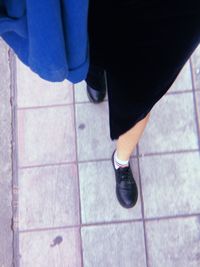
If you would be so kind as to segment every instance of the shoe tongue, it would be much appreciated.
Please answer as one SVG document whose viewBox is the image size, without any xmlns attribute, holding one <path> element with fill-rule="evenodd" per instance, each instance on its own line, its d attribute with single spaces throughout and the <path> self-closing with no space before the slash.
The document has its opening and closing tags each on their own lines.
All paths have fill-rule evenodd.
<svg viewBox="0 0 200 267">
<path fill-rule="evenodd" d="M 119 167 L 119 171 L 123 173 L 124 171 L 124 173 L 128 172 L 129 166 L 124 166 L 126 167 Z"/>
<path fill-rule="evenodd" d="M 129 167 L 129 165 L 125 165 L 127 166 L 122 166 L 124 167 L 120 166 L 119 168 L 122 170 L 128 169 Z"/>
</svg>

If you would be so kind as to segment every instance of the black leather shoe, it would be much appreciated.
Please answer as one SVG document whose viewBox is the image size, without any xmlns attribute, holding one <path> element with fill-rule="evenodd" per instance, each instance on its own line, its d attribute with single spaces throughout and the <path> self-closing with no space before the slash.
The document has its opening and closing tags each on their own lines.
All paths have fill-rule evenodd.
<svg viewBox="0 0 200 267">
<path fill-rule="evenodd" d="M 90 102 L 94 103 L 98 103 L 103 101 L 105 97 L 106 93 L 106 79 L 104 69 L 101 68 L 97 66 L 91 65 L 90 65 L 86 80 L 85 79 L 87 86 L 87 94 L 90 101 Z"/>
<path fill-rule="evenodd" d="M 126 208 L 130 208 L 134 206 L 136 204 L 138 197 L 138 192 L 137 185 L 134 179 L 130 165 L 130 162 L 128 167 L 120 167 L 117 169 L 115 169 L 114 162 L 114 157 L 115 149 L 112 155 L 112 163 L 115 171 L 116 183 L 116 195 L 119 202 L 122 206 Z"/>
</svg>

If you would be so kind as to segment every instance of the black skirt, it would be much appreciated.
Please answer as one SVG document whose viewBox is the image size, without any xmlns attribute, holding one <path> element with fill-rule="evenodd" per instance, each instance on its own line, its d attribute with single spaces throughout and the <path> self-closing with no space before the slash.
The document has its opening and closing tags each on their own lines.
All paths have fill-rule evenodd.
<svg viewBox="0 0 200 267">
<path fill-rule="evenodd" d="M 169 1 L 157 0 L 90 0 L 89 9 L 88 24 L 90 51 L 90 63 L 106 70 L 109 111 L 110 137 L 113 141 L 132 127 L 139 121 L 145 117 L 157 102 L 167 91 L 175 80 L 184 65 L 198 45 L 200 41 L 200 0 L 186 0 L 167 0 Z"/>
</svg>

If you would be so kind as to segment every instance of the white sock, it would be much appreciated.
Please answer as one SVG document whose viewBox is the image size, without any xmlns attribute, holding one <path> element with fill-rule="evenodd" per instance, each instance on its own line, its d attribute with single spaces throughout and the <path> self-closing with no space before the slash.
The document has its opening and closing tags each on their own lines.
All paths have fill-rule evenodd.
<svg viewBox="0 0 200 267">
<path fill-rule="evenodd" d="M 118 169 L 120 167 L 127 167 L 129 164 L 129 160 L 125 161 L 124 160 L 120 160 L 117 156 L 117 150 L 115 150 L 114 157 L 114 164 L 116 169 Z"/>
</svg>

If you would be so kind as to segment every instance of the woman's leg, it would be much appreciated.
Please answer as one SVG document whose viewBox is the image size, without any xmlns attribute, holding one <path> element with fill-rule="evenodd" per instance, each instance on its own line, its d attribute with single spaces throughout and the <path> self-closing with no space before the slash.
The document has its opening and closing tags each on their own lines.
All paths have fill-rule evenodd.
<svg viewBox="0 0 200 267">
<path fill-rule="evenodd" d="M 149 119 L 150 113 L 150 111 L 145 118 L 141 120 L 137 123 L 133 127 L 123 134 L 119 136 L 119 137 L 117 140 L 117 157 L 121 160 L 125 160 L 123 161 L 129 160 L 130 157 L 140 138 L 146 126 Z"/>
</svg>

